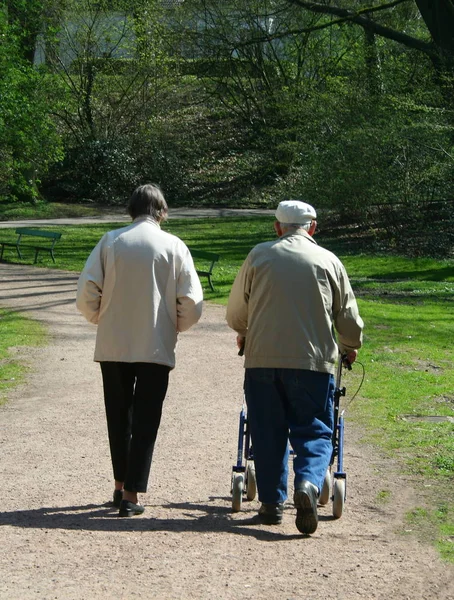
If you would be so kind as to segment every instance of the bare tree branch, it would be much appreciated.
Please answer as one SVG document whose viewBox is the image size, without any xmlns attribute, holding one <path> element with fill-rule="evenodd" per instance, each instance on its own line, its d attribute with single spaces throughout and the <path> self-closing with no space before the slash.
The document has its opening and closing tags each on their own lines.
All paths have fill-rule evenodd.
<svg viewBox="0 0 454 600">
<path fill-rule="evenodd" d="M 289 4 L 301 7 L 309 11 L 327 15 L 338 16 L 339 20 L 334 21 L 326 25 L 329 26 L 345 22 L 355 23 L 377 35 L 393 40 L 406 46 L 420 51 L 432 57 L 436 56 L 437 52 L 433 43 L 424 41 L 391 28 L 377 23 L 367 17 L 369 15 L 384 10 L 392 8 L 396 6 L 414 0 L 395 0 L 389 3 L 383 4 L 373 7 L 364 8 L 354 11 L 338 7 L 325 5 L 315 2 L 307 2 L 303 0 L 287 0 Z"/>
</svg>

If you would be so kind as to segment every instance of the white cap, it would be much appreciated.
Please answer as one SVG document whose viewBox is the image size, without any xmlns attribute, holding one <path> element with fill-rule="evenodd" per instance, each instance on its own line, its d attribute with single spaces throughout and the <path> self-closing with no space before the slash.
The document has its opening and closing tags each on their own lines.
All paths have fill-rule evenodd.
<svg viewBox="0 0 454 600">
<path fill-rule="evenodd" d="M 316 219 L 316 211 L 312 206 L 304 202 L 296 200 L 289 200 L 280 202 L 275 213 L 276 219 L 281 223 L 304 224 L 308 223 L 314 219 Z"/>
</svg>

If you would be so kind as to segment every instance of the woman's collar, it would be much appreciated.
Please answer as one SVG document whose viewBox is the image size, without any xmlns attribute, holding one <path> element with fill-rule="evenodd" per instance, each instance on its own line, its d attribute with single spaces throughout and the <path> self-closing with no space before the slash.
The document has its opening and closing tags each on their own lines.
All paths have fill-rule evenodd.
<svg viewBox="0 0 454 600">
<path fill-rule="evenodd" d="M 154 219 L 154 218 L 149 215 L 140 215 L 133 220 L 133 223 L 144 222 L 146 222 L 158 226 L 156 227 L 160 227 L 160 223 Z"/>
</svg>

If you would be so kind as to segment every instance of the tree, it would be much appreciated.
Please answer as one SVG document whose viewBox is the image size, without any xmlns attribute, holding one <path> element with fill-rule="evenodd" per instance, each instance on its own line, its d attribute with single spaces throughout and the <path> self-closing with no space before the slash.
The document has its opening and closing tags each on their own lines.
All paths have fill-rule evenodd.
<svg viewBox="0 0 454 600">
<path fill-rule="evenodd" d="M 281 0 L 253 2 L 233 0 L 225 4 L 209 0 L 189 0 L 183 4 L 182 27 L 186 27 L 186 39 L 193 41 L 195 54 L 202 60 L 199 75 L 208 95 L 214 96 L 241 121 L 243 130 L 249 131 L 246 150 L 231 149 L 250 158 L 251 180 L 276 195 L 303 197 L 313 202 L 367 220 L 379 205 L 390 207 L 398 204 L 401 210 L 391 220 L 404 222 L 409 214 L 422 215 L 424 206 L 431 200 L 442 200 L 452 195 L 452 127 L 442 87 L 437 87 L 431 66 L 437 53 L 415 3 L 404 0 L 384 3 L 349 1 L 319 3 Z M 404 236 L 399 228 L 398 236 L 403 240 Z M 421 61 L 421 51 L 427 59 Z"/>
<path fill-rule="evenodd" d="M 161 0 L 67 0 L 65 9 L 50 49 L 46 48 L 49 94 L 54 100 L 53 116 L 58 120 L 67 152 L 64 164 L 52 173 L 53 183 L 54 192 L 111 202 L 124 197 L 144 174 L 143 165 L 157 164 L 150 155 L 154 131 L 163 136 L 161 116 L 173 111 L 171 97 L 173 93 L 176 73 L 169 55 L 171 31 L 167 25 Z M 155 172 L 153 180 L 158 180 Z"/>
<path fill-rule="evenodd" d="M 3 41 L 0 48 L 0 195 L 22 200 L 35 200 L 38 196 L 36 183 L 45 173 L 51 163 L 61 158 L 61 146 L 53 124 L 48 115 L 48 107 L 40 85 L 40 79 L 24 55 L 23 38 L 18 38 L 15 34 L 15 28 L 8 24 L 5 11 L 0 11 L 0 35 Z"/>
<path fill-rule="evenodd" d="M 453 0 L 416 0 L 417 5 L 429 31 L 437 51 L 437 66 L 442 69 L 446 68 L 450 75 L 454 75 L 454 4 Z"/>
<path fill-rule="evenodd" d="M 37 38 L 42 29 L 42 24 L 44 5 L 45 0 L 5 0 L 5 5 L 7 20 L 10 32 L 16 36 L 17 48 L 17 52 L 21 58 L 31 64 L 33 64 Z"/>
<path fill-rule="evenodd" d="M 454 68 L 454 41 L 452 32 L 454 31 L 454 5 L 453 0 L 397 0 L 373 3 L 365 8 L 364 3 L 358 4 L 356 9 L 346 8 L 339 5 L 317 3 L 300 0 L 286 0 L 291 4 L 310 12 L 338 17 L 337 20 L 329 22 L 326 26 L 343 25 L 350 23 L 358 25 L 374 34 L 392 40 L 409 48 L 417 50 L 429 56 L 438 69 L 442 66 L 452 72 Z M 406 33 L 371 18 L 376 15 L 380 16 L 393 10 L 400 5 L 417 6 L 426 26 L 432 37 L 430 41 Z"/>
</svg>

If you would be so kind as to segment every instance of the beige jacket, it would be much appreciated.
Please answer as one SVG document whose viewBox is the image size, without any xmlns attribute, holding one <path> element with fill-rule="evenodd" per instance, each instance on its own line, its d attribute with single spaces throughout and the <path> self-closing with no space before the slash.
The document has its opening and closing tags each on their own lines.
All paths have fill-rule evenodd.
<svg viewBox="0 0 454 600">
<path fill-rule="evenodd" d="M 292 368 L 334 373 L 338 351 L 343 352 L 361 347 L 363 322 L 359 315 L 356 301 L 347 274 L 340 260 L 328 250 L 322 248 L 301 228 L 274 241 L 259 244 L 249 253 L 234 282 L 229 298 L 226 317 L 228 325 L 239 334 L 246 337 L 245 350 L 245 368 Z M 333 323 L 338 333 L 338 346 L 333 329 Z"/>
<path fill-rule="evenodd" d="M 202 310 L 203 292 L 189 250 L 179 238 L 161 230 L 158 224 L 151 217 L 138 217 L 131 225 L 106 233 L 91 253 L 79 278 L 76 305 L 88 321 L 98 325 L 94 361 L 149 362 L 174 367 L 177 333 L 187 330 L 199 320 Z"/>
</svg>

